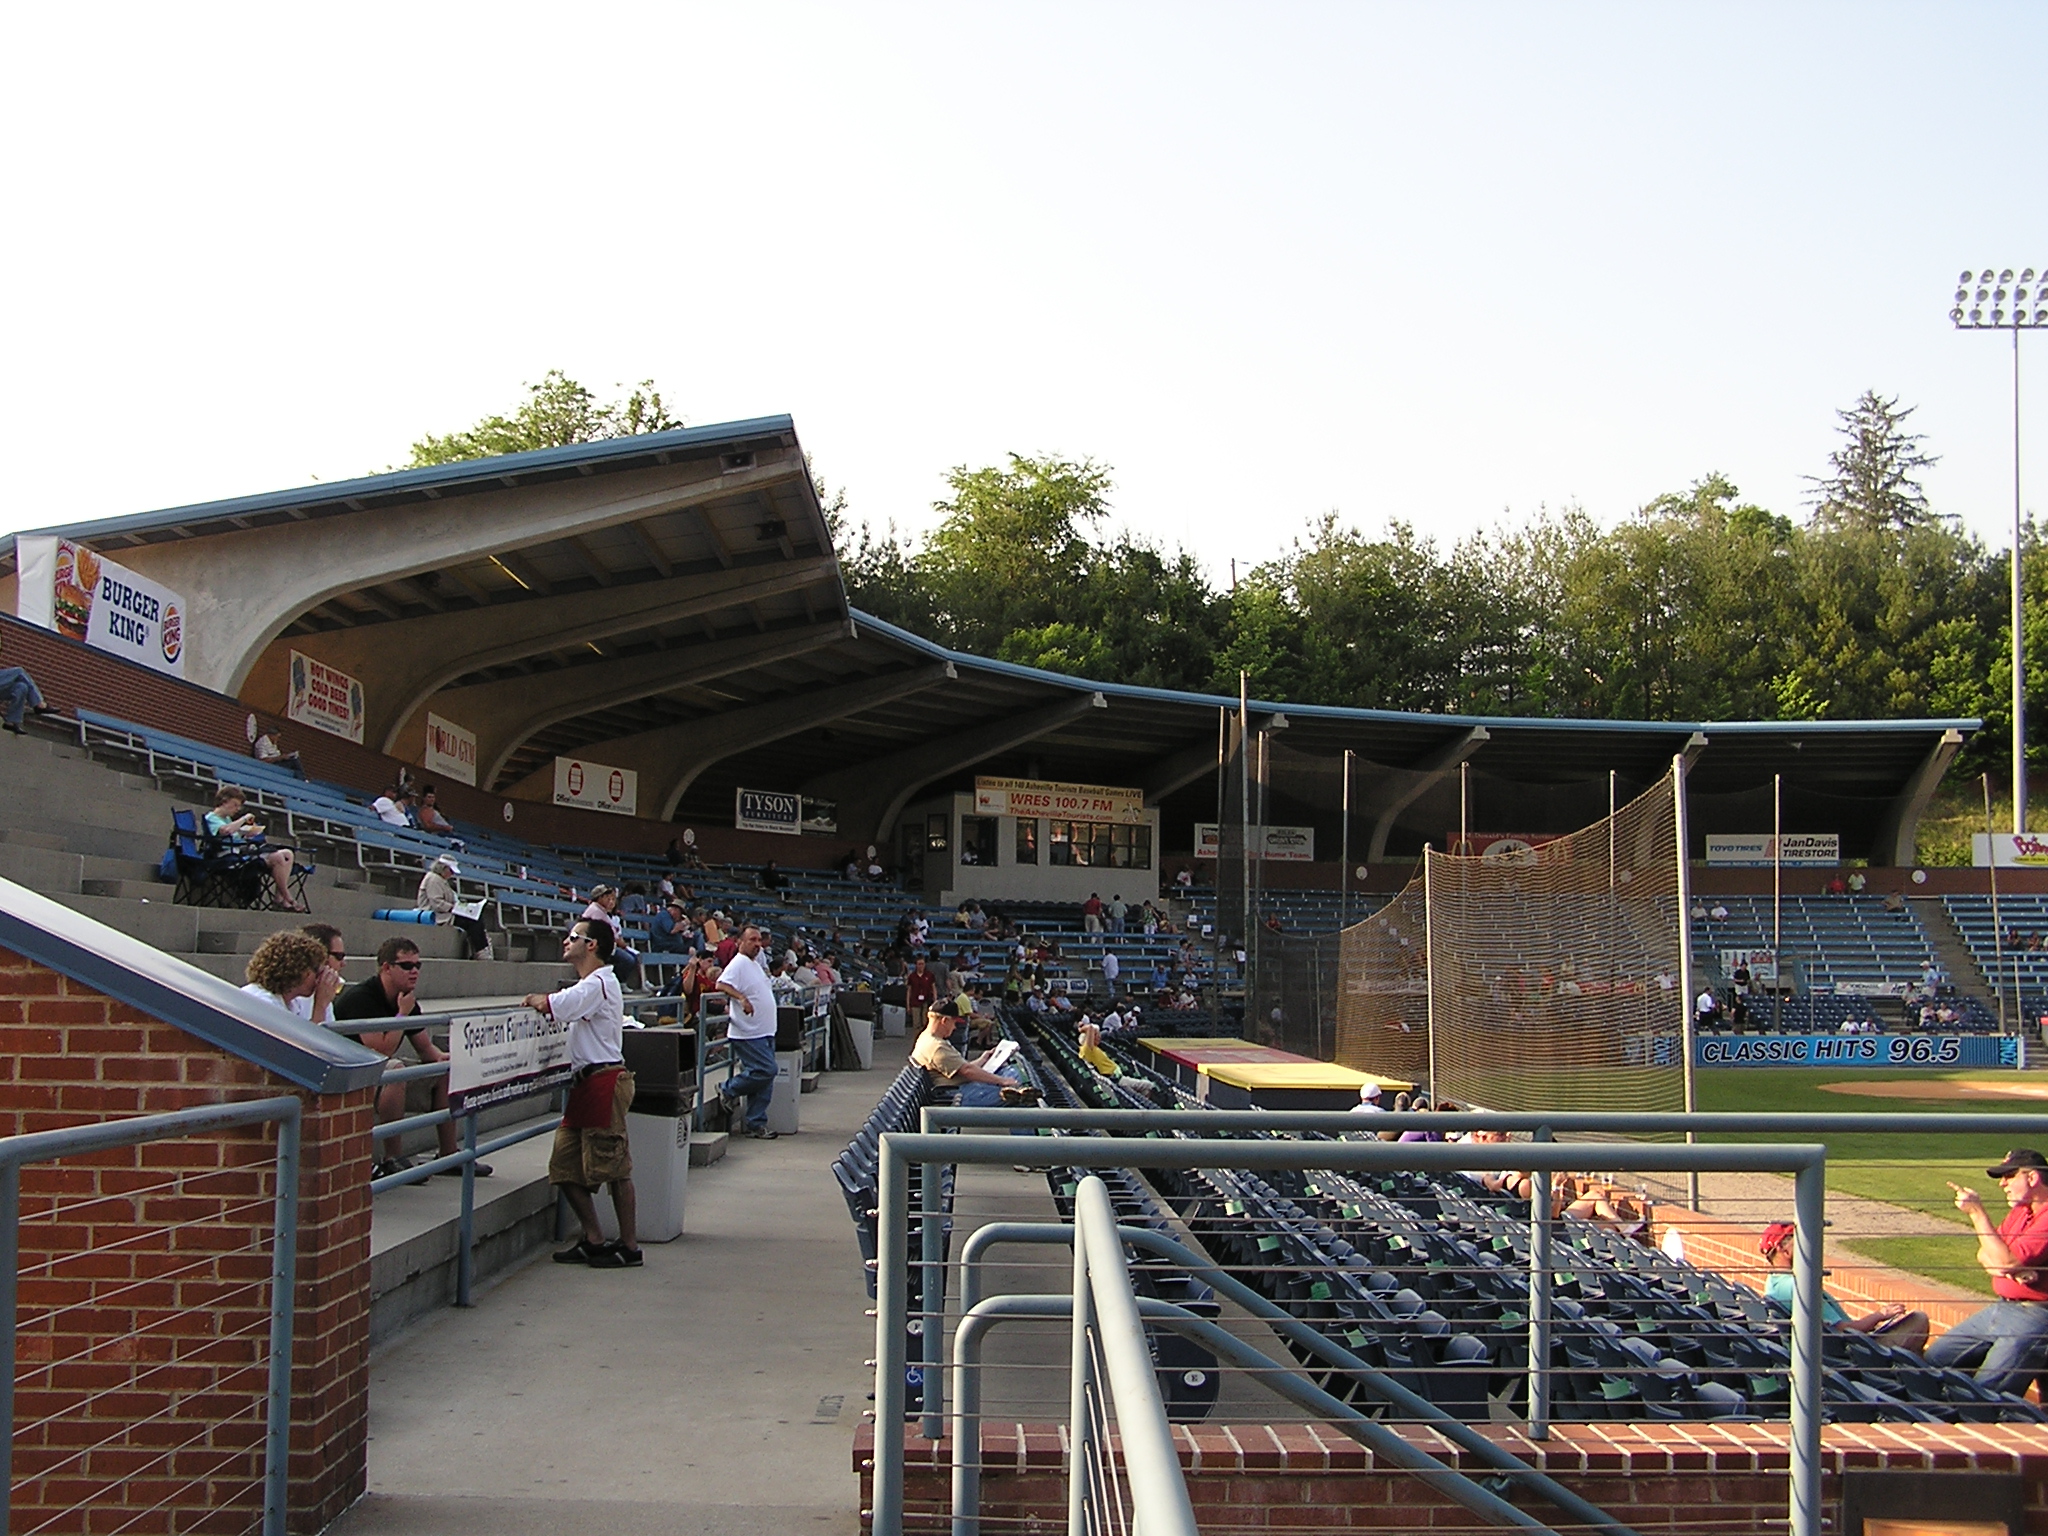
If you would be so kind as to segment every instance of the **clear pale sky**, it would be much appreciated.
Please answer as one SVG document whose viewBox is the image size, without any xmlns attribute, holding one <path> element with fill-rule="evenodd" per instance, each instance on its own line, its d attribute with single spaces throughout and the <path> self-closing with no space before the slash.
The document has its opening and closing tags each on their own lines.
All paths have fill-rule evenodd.
<svg viewBox="0 0 2048 1536">
<path fill-rule="evenodd" d="M 2037 5 L 1052 5 L 997 6 L 20 8 L 9 12 L 0 64 L 6 239 L 3 530 L 337 479 L 402 461 L 411 440 L 507 407 L 550 366 L 601 390 L 653 376 L 693 424 L 789 411 L 821 472 L 875 526 L 929 527 L 946 468 L 1018 452 L 1090 456 L 1114 466 L 1119 520 L 1210 565 L 1267 558 L 1326 508 L 1370 530 L 1397 516 L 1446 541 L 1500 518 L 1576 501 L 1604 522 L 1717 468 L 1757 501 L 1795 515 L 1832 442 L 1834 413 L 1868 387 L 1901 397 L 1943 461 L 1927 480 L 1937 505 L 2002 545 L 2012 497 L 2009 343 L 1951 331 L 1945 312 L 1962 266 L 2048 266 L 2041 152 L 2048 8 Z M 2048 503 L 2048 335 L 2032 339 L 2026 420 L 2029 508 Z"/>
</svg>

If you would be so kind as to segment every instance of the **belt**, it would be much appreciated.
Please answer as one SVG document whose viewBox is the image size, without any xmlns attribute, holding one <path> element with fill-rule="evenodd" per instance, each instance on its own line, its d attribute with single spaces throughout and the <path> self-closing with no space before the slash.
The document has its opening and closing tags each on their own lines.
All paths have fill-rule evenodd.
<svg viewBox="0 0 2048 1536">
<path fill-rule="evenodd" d="M 591 1064 L 576 1068 L 571 1081 L 581 1082 L 594 1074 L 607 1071 L 622 1070 L 624 1066 L 623 1060 L 605 1063 Z"/>
</svg>

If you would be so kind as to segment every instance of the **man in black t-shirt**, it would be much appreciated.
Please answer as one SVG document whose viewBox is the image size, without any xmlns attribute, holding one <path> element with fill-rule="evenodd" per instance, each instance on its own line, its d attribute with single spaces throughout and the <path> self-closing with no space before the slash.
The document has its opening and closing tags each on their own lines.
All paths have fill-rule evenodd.
<svg viewBox="0 0 2048 1536">
<path fill-rule="evenodd" d="M 378 973 L 343 990 L 336 999 L 332 1016 L 339 1021 L 414 1017 L 418 1011 L 416 992 L 422 961 L 415 942 L 395 936 L 384 941 L 377 951 Z M 386 1072 L 406 1064 L 397 1056 L 402 1040 L 410 1038 L 421 1063 L 446 1062 L 447 1056 L 434 1043 L 426 1026 L 363 1032 L 358 1038 L 364 1045 L 386 1056 Z M 377 1108 L 380 1124 L 405 1118 L 406 1083 L 387 1083 L 379 1092 Z M 448 1120 L 436 1127 L 440 1156 L 450 1156 L 458 1150 L 455 1124 Z M 379 1161 L 373 1169 L 373 1178 L 411 1166 L 409 1159 L 395 1156 Z M 433 1108 L 444 1111 L 449 1103 L 446 1077 L 433 1080 Z M 490 1166 L 479 1161 L 475 1166 L 477 1177 L 490 1176 Z M 460 1167 L 441 1170 L 449 1176 L 460 1176 Z"/>
</svg>

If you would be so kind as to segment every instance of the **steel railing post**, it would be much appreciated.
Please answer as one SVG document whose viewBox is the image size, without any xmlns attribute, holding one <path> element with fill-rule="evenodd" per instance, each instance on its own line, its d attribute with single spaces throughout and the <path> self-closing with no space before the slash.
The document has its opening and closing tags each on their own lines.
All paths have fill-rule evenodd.
<svg viewBox="0 0 2048 1536">
<path fill-rule="evenodd" d="M 1551 1354 L 1552 1198 L 1551 1175 L 1540 1171 L 1531 1174 L 1531 1201 L 1528 1350 L 1529 1355 L 1526 1385 L 1528 1430 L 1531 1440 L 1547 1440 L 1549 1429 Z"/>
<path fill-rule="evenodd" d="M 1790 1536 L 1821 1536 L 1823 1518 L 1820 1457 L 1823 1356 L 1823 1252 L 1825 1217 L 1825 1154 L 1823 1149 L 1795 1173 L 1795 1227 L 1791 1437 Z"/>
<path fill-rule="evenodd" d="M 942 1375 L 944 1358 L 944 1223 L 942 1179 L 944 1164 L 923 1163 L 921 1189 L 921 1300 L 922 1334 L 921 1429 L 925 1439 L 936 1442 L 944 1435 Z"/>
<path fill-rule="evenodd" d="M 1068 1536 L 1084 1536 L 1090 1485 L 1088 1449 L 1092 1443 L 1092 1417 L 1087 1404 L 1092 1379 L 1092 1352 L 1088 1338 L 1094 1322 L 1093 1298 L 1089 1280 L 1090 1250 L 1085 1226 L 1078 1220 L 1078 1205 L 1073 1240 L 1070 1352 L 1070 1396 L 1068 1448 Z"/>
<path fill-rule="evenodd" d="M 903 1429 L 905 1390 L 908 1266 L 908 1164 L 884 1135 L 879 1146 L 877 1188 L 877 1326 L 873 1494 L 871 1521 L 872 1536 L 903 1536 Z"/>
<path fill-rule="evenodd" d="M 4 1335 L 6 1363 L 4 1376 L 0 1376 L 0 1425 L 6 1429 L 4 1444 L 0 1444 L 0 1536 L 6 1536 L 10 1528 L 18 1281 L 20 1164 L 10 1161 L 0 1173 L 0 1335 Z"/>
<path fill-rule="evenodd" d="M 299 1179 L 301 1158 L 302 1108 L 295 1098 L 278 1124 L 265 1445 L 263 1536 L 285 1536 L 288 1512 L 292 1358 L 295 1311 Z"/>
<path fill-rule="evenodd" d="M 463 1165 L 458 1240 L 457 1278 L 455 1304 L 459 1307 L 471 1307 L 474 1275 L 475 1207 L 475 1171 L 478 1123 L 477 1112 L 471 1111 L 463 1117 L 463 1148 L 467 1156 Z"/>
</svg>

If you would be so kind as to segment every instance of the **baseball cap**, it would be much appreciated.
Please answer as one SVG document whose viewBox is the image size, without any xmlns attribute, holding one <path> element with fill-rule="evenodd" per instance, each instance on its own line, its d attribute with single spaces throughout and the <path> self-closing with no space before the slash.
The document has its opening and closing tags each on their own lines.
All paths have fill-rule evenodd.
<svg viewBox="0 0 2048 1536">
<path fill-rule="evenodd" d="M 1997 1165 L 1986 1170 L 1988 1175 L 1995 1178 L 2002 1178 L 2022 1169 L 2031 1169 L 2048 1173 L 2048 1160 L 2041 1152 L 2031 1149 L 2014 1149 Z"/>
<path fill-rule="evenodd" d="M 1359 1092 L 1359 1096 L 1362 1101 L 1378 1100 L 1382 1093 L 1381 1085 L 1376 1082 L 1369 1081 L 1361 1085 Z"/>
<path fill-rule="evenodd" d="M 1793 1224 L 1788 1222 L 1774 1222 L 1767 1226 L 1761 1236 L 1758 1245 L 1759 1253 L 1767 1256 L 1776 1250 L 1782 1242 L 1796 1230 Z"/>
</svg>

